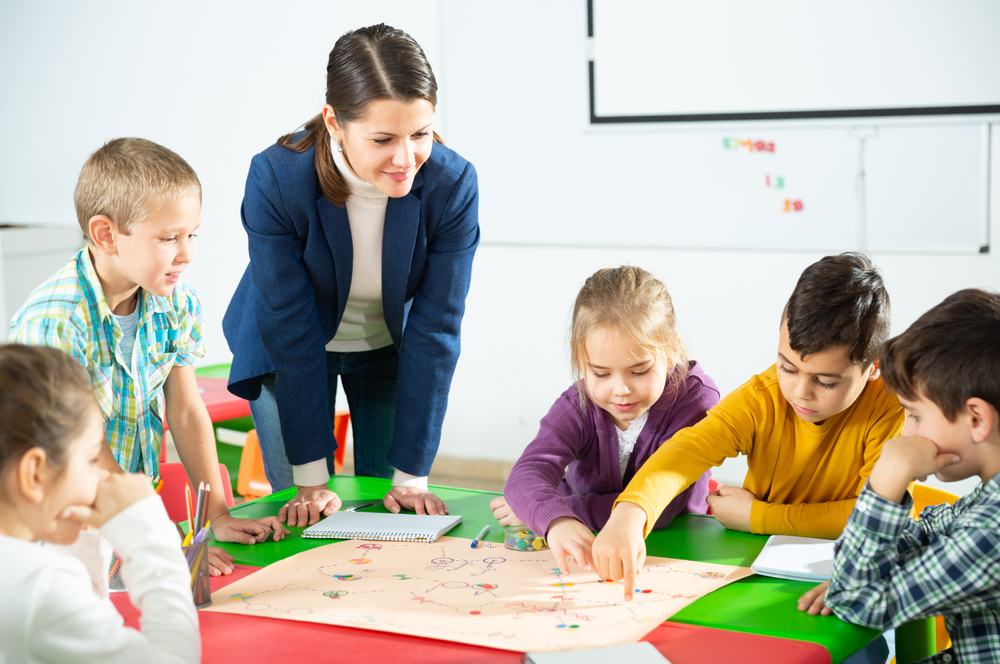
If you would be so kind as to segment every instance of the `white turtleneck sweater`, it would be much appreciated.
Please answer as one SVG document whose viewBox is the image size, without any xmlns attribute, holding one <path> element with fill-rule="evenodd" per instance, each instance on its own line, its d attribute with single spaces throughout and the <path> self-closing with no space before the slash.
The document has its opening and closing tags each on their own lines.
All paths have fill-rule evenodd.
<svg viewBox="0 0 1000 664">
<path fill-rule="evenodd" d="M 392 344 L 392 340 L 384 320 L 382 301 L 382 241 L 388 196 L 376 187 L 357 176 L 334 145 L 333 150 L 334 163 L 348 185 L 351 192 L 346 202 L 353 247 L 353 258 L 351 287 L 344 314 L 334 336 L 327 344 L 326 350 L 336 352 L 355 352 L 378 349 Z"/>
<path fill-rule="evenodd" d="M 331 140 L 331 145 L 334 163 L 351 191 L 346 204 L 352 239 L 353 257 L 351 288 L 343 317 L 333 337 L 326 345 L 326 350 L 334 352 L 359 352 L 386 347 L 393 343 L 383 316 L 381 275 L 383 235 L 388 196 L 376 187 L 356 175 L 337 148 L 337 143 Z M 328 482 L 330 476 L 324 458 L 301 465 L 293 465 L 293 480 L 297 486 L 317 486 Z M 392 481 L 392 486 L 413 486 L 427 490 L 427 477 L 412 476 L 396 468 Z"/>
</svg>

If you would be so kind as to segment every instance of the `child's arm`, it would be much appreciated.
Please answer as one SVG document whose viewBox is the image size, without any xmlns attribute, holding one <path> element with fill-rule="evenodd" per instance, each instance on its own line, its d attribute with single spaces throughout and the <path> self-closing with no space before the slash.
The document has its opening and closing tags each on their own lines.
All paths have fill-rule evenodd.
<svg viewBox="0 0 1000 664">
<path fill-rule="evenodd" d="M 592 424 L 588 425 L 586 420 L 590 413 L 580 413 L 575 391 L 571 390 L 561 395 L 541 421 L 539 431 L 534 440 L 529 443 L 511 471 L 504 490 L 504 498 L 509 508 L 529 525 L 534 532 L 545 535 L 553 521 L 563 517 L 580 519 L 581 515 L 575 512 L 557 488 L 565 476 L 565 470 L 568 464 L 581 457 L 593 455 L 590 448 L 597 445 L 597 436 Z"/>
<path fill-rule="evenodd" d="M 908 484 L 957 461 L 954 454 L 939 454 L 936 444 L 923 438 L 905 437 L 887 441 L 866 489 L 859 497 L 846 529 L 843 544 L 836 557 L 826 603 L 844 620 L 882 629 L 918 618 L 980 610 L 994 605 L 1000 565 L 1000 532 L 972 516 L 964 523 L 953 520 L 946 535 L 942 534 L 931 544 L 921 547 L 899 546 L 909 528 L 917 527 L 909 518 L 912 499 L 907 492 Z M 944 514 L 955 515 L 949 508 Z"/>
<path fill-rule="evenodd" d="M 192 602 L 189 573 L 176 531 L 146 478 L 140 475 L 118 474 L 100 484 L 94 506 L 68 508 L 64 517 L 101 529 L 123 561 L 123 574 L 128 583 L 130 599 L 142 613 L 141 631 L 123 627 L 121 617 L 109 601 L 100 599 L 93 591 L 90 578 L 68 566 L 55 568 L 41 592 L 29 623 L 28 646 L 35 661 L 113 662 L 195 662 L 200 658 L 200 639 L 197 613 Z"/>
<path fill-rule="evenodd" d="M 219 472 L 214 433 L 209 415 L 198 390 L 193 366 L 174 365 L 164 384 L 164 395 L 166 403 L 166 417 L 182 462 L 192 484 L 196 486 L 201 482 L 212 485 L 207 510 L 207 518 L 211 520 L 211 529 L 216 540 L 251 544 L 265 540 L 270 533 L 274 530 L 274 540 L 278 541 L 289 532 L 274 516 L 255 520 L 231 517 L 225 501 L 225 494 Z"/>
</svg>

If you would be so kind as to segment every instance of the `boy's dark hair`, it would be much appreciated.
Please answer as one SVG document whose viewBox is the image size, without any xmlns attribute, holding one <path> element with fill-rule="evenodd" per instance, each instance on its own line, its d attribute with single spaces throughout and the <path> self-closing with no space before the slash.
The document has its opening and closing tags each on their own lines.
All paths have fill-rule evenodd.
<svg viewBox="0 0 1000 664">
<path fill-rule="evenodd" d="M 791 349 L 804 356 L 838 346 L 847 347 L 851 362 L 862 364 L 863 370 L 877 359 L 890 331 L 890 301 L 879 272 L 863 253 L 849 252 L 834 256 L 827 256 L 810 266 L 802 273 L 790 298 L 785 306 L 782 317 L 787 323 Z"/>
<path fill-rule="evenodd" d="M 73 358 L 61 351 L 44 346 L 0 345 L 0 475 L 32 448 L 41 448 L 56 469 L 63 466 L 68 445 L 83 429 L 91 412 L 96 412 L 97 406 L 86 370 Z"/>
<path fill-rule="evenodd" d="M 888 341 L 881 356 L 880 365 L 885 384 L 905 399 L 912 401 L 922 396 L 936 404 L 948 420 L 953 422 L 964 409 L 968 398 L 984 399 L 1000 412 L 1000 295 L 979 289 L 964 289 L 953 294 L 925 313 L 904 332 Z"/>
</svg>

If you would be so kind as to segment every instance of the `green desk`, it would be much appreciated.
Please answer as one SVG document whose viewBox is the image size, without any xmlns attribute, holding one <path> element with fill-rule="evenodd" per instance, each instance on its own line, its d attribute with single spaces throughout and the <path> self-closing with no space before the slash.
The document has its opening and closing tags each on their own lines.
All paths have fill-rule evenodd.
<svg viewBox="0 0 1000 664">
<path fill-rule="evenodd" d="M 670 621 L 813 642 L 828 649 L 834 663 L 840 662 L 878 636 L 878 631 L 847 624 L 835 617 L 811 617 L 796 609 L 797 600 L 812 584 L 755 576 L 728 585 L 687 607 L 673 616 Z M 647 540 L 647 555 L 668 557 L 749 567 L 763 546 L 767 537 L 725 530 L 713 517 L 685 516 L 674 520 L 668 528 L 652 533 Z M 463 522 L 448 535 L 472 539 L 488 523 L 492 528 L 483 541 L 503 542 L 502 530 L 492 515 L 489 503 L 496 493 L 446 487 L 433 487 L 433 491 L 446 502 L 452 514 L 462 514 Z M 239 564 L 263 566 L 306 550 L 325 545 L 331 541 L 300 538 L 302 528 L 292 528 L 292 535 L 278 543 L 270 541 L 249 546 L 226 543 L 216 544 L 229 552 Z M 330 481 L 330 488 L 340 496 L 346 507 L 383 497 L 389 486 L 388 480 L 337 475 Z M 295 492 L 288 490 L 234 507 L 234 516 L 255 518 L 274 515 Z"/>
</svg>

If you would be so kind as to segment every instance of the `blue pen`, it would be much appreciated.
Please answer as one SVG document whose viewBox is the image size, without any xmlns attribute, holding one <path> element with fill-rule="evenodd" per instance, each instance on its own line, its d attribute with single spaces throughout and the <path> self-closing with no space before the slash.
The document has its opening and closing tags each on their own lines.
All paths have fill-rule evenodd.
<svg viewBox="0 0 1000 664">
<path fill-rule="evenodd" d="M 491 526 L 488 525 L 484 526 L 475 539 L 471 542 L 471 548 L 476 548 L 480 540 L 485 536 Z"/>
</svg>

